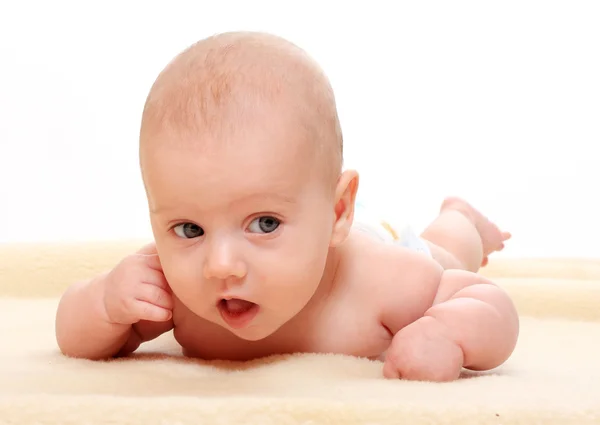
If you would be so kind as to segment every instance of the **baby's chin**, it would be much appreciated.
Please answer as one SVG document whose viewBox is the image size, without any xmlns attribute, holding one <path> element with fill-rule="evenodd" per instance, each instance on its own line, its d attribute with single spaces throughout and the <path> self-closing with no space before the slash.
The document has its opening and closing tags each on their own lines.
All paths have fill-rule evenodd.
<svg viewBox="0 0 600 425">
<path fill-rule="evenodd" d="M 277 332 L 284 324 L 267 323 L 265 320 L 257 320 L 257 323 L 251 323 L 244 327 L 236 329 L 228 326 L 225 326 L 229 331 L 239 338 L 248 341 L 259 341 L 268 338 Z M 223 327 L 223 323 L 219 324 Z"/>
<path fill-rule="evenodd" d="M 269 308 L 253 302 L 244 299 L 231 297 L 233 298 L 224 298 L 217 301 L 215 307 L 220 317 L 217 320 L 217 324 L 227 329 L 239 338 L 248 341 L 257 341 L 262 340 L 272 335 L 280 329 L 287 322 L 294 316 L 289 311 L 284 315 L 289 317 L 282 317 L 281 311 L 276 312 Z"/>
<path fill-rule="evenodd" d="M 243 340 L 251 342 L 258 341 L 265 339 L 274 334 L 276 330 L 269 329 L 262 326 L 250 326 L 244 329 L 227 329 L 232 333 L 239 338 Z"/>
</svg>

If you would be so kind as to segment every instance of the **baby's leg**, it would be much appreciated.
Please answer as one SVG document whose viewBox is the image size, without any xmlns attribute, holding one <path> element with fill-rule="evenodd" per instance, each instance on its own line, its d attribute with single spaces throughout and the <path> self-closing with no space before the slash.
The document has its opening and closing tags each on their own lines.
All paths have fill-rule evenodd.
<svg viewBox="0 0 600 425">
<path fill-rule="evenodd" d="M 502 250 L 504 246 L 503 242 L 512 237 L 509 233 L 500 231 L 498 227 L 465 201 L 458 198 L 448 198 L 442 204 L 439 215 L 425 230 L 422 234 L 422 238 L 429 242 L 432 255 L 445 269 L 462 269 L 475 272 L 487 264 L 489 253 Z"/>
</svg>

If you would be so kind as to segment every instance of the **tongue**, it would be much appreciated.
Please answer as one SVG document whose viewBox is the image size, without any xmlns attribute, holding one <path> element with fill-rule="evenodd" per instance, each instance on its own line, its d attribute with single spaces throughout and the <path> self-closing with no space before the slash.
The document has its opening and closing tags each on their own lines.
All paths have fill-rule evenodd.
<svg viewBox="0 0 600 425">
<path fill-rule="evenodd" d="M 244 313 L 250 310 L 254 304 L 254 303 L 247 301 L 239 299 L 231 299 L 229 300 L 225 300 L 226 308 L 229 313 L 235 315 L 239 315 Z"/>
</svg>

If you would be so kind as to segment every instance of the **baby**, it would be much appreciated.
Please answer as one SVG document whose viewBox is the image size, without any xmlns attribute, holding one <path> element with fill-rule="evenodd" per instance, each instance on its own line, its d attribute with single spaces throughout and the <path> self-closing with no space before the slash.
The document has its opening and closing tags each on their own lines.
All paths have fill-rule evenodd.
<svg viewBox="0 0 600 425">
<path fill-rule="evenodd" d="M 520 324 L 514 305 L 503 290 L 476 273 L 492 252 L 500 250 L 510 234 L 503 232 L 469 204 L 453 197 L 443 201 L 439 215 L 420 237 L 377 221 L 365 222 L 355 204 L 359 180 L 357 171 L 342 169 L 342 137 L 332 88 L 320 68 L 304 51 L 279 37 L 258 33 L 225 33 L 200 41 L 182 52 L 162 71 L 152 87 L 144 107 L 140 135 L 140 161 L 155 242 L 126 257 L 111 271 L 70 287 L 61 298 L 56 316 L 56 336 L 61 351 L 67 356 L 96 359 L 130 354 L 146 341 L 172 330 L 185 355 L 208 359 L 245 360 L 275 354 L 305 352 L 343 354 L 383 360 L 383 377 L 413 380 L 446 381 L 457 379 L 462 369 L 487 370 L 499 366 L 513 353 Z"/>
</svg>

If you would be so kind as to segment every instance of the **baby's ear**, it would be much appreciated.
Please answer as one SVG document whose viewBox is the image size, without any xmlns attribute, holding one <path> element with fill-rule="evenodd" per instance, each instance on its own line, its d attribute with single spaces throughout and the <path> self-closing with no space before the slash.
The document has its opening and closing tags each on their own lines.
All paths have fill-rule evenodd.
<svg viewBox="0 0 600 425">
<path fill-rule="evenodd" d="M 336 186 L 335 199 L 335 219 L 330 246 L 334 247 L 342 243 L 347 237 L 350 231 L 353 222 L 355 202 L 359 181 L 359 177 L 357 172 L 353 170 L 346 170 L 341 175 Z"/>
</svg>

